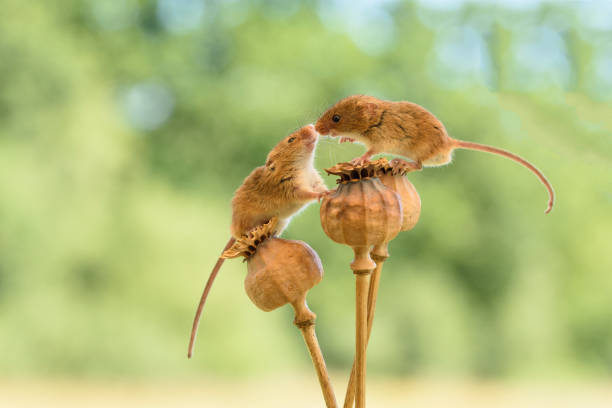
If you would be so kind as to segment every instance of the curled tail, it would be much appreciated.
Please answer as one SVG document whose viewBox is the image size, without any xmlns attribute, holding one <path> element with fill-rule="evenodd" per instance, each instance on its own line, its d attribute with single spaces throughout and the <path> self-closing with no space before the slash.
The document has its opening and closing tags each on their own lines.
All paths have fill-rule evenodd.
<svg viewBox="0 0 612 408">
<path fill-rule="evenodd" d="M 500 155 L 515 161 L 521 164 L 529 169 L 537 176 L 547 189 L 549 194 L 549 199 L 548 206 L 545 213 L 549 213 L 553 206 L 555 197 L 553 188 L 546 177 L 532 164 L 526 160 L 508 151 L 494 147 L 477 143 L 455 140 L 455 147 L 459 148 L 482 151 Z"/>
<path fill-rule="evenodd" d="M 191 358 L 196 337 L 203 308 L 213 283 L 225 259 L 220 257 L 217 261 L 208 279 L 200 300 L 194 319 L 191 333 L 188 351 L 188 358 Z M 233 245 L 236 239 L 232 237 L 228 242 L 222 252 L 222 253 Z"/>
</svg>

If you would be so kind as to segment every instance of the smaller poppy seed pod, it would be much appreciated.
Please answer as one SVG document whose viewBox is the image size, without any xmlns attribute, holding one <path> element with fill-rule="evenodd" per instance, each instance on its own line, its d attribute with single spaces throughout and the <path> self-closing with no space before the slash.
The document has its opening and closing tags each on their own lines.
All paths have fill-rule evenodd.
<svg viewBox="0 0 612 408">
<path fill-rule="evenodd" d="M 246 293 L 254 304 L 263 311 L 271 311 L 286 304 L 291 304 L 296 312 L 295 325 L 306 324 L 314 320 L 316 316 L 308 308 L 306 304 L 306 292 L 322 280 L 323 270 L 320 258 L 312 248 L 304 242 L 277 238 L 273 236 L 276 228 L 276 218 L 269 222 L 252 230 L 245 236 L 237 241 L 231 248 L 224 252 L 223 257 L 229 258 L 245 255 L 248 272 L 244 282 Z"/>
<path fill-rule="evenodd" d="M 275 238 L 271 238 L 259 245 L 255 254 L 247 261 L 248 267 L 248 273 L 245 280 L 245 288 L 248 295 L 255 305 L 265 311 L 273 310 L 288 303 L 292 304 L 296 310 L 296 324 L 304 323 L 314 319 L 315 315 L 307 308 L 305 298 L 308 291 L 322 280 L 323 271 L 320 259 L 314 250 L 304 242 Z"/>
<path fill-rule="evenodd" d="M 294 323 L 300 330 L 310 354 L 319 380 L 326 407 L 337 408 L 334 392 L 314 329 L 316 316 L 308 307 L 306 301 L 306 292 L 321 281 L 323 273 L 321 262 L 316 252 L 304 242 L 282 239 L 274 237 L 278 219 L 274 219 L 252 230 L 246 235 L 236 241 L 233 246 L 224 252 L 223 258 L 245 257 L 247 263 L 248 273 L 245 279 L 245 291 L 255 305 L 264 311 L 270 311 L 288 303 L 293 306 L 295 313 Z"/>
<path fill-rule="evenodd" d="M 402 208 L 400 199 L 397 193 L 385 186 L 377 177 L 379 165 L 373 162 L 368 162 L 362 165 L 354 165 L 350 163 L 341 163 L 325 171 L 340 177 L 337 190 L 324 198 L 321 205 L 320 214 L 323 230 L 333 241 L 351 246 L 355 252 L 355 259 L 351 265 L 352 270 L 370 270 L 376 267 L 369 254 L 371 245 L 380 245 L 390 241 L 399 233 L 402 223 Z"/>
<path fill-rule="evenodd" d="M 412 170 L 403 160 L 393 160 L 389 163 L 386 159 L 381 159 L 374 162 L 379 166 L 378 175 L 379 179 L 384 185 L 397 193 L 401 199 L 403 216 L 401 231 L 407 231 L 412 229 L 418 222 L 421 210 L 421 201 L 418 193 L 414 186 L 405 175 Z"/>
</svg>

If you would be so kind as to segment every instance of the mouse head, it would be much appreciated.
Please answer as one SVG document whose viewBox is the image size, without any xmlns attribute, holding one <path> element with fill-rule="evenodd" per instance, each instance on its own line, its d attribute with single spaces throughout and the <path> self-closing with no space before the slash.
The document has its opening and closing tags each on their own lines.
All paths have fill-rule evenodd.
<svg viewBox="0 0 612 408">
<path fill-rule="evenodd" d="M 292 169 L 301 167 L 313 162 L 314 156 L 314 151 L 319 137 L 311 123 L 292 133 L 277 144 L 267 156 L 265 167 L 270 171 L 274 173 L 281 173 Z"/>
<path fill-rule="evenodd" d="M 322 135 L 328 135 L 333 137 L 342 136 L 359 135 L 365 132 L 369 128 L 379 122 L 383 109 L 381 105 L 382 101 L 374 97 L 363 95 L 354 95 L 342 99 L 326 111 L 318 120 L 316 124 L 316 130 Z"/>
</svg>

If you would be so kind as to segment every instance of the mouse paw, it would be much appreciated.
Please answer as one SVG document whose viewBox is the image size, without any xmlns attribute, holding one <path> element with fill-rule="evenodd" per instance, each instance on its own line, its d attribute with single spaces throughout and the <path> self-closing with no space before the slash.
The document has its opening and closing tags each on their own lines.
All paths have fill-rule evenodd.
<svg viewBox="0 0 612 408">
<path fill-rule="evenodd" d="M 358 157 L 354 159 L 349 162 L 354 166 L 363 166 L 370 161 L 368 160 L 370 159 L 362 157 Z"/>
<path fill-rule="evenodd" d="M 336 192 L 336 189 L 332 190 L 327 190 L 323 192 L 319 193 L 318 194 L 318 202 L 320 203 L 323 199 L 332 194 Z"/>
</svg>

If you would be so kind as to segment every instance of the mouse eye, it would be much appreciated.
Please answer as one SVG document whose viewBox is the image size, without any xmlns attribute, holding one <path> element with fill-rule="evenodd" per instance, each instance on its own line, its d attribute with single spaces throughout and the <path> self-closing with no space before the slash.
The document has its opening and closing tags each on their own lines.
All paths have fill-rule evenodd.
<svg viewBox="0 0 612 408">
<path fill-rule="evenodd" d="M 338 123 L 340 120 L 340 116 L 338 114 L 334 114 L 336 115 L 333 115 L 332 120 L 333 122 Z"/>
<path fill-rule="evenodd" d="M 295 139 L 295 137 L 292 137 L 288 139 L 288 143 L 292 143 Z"/>
</svg>

